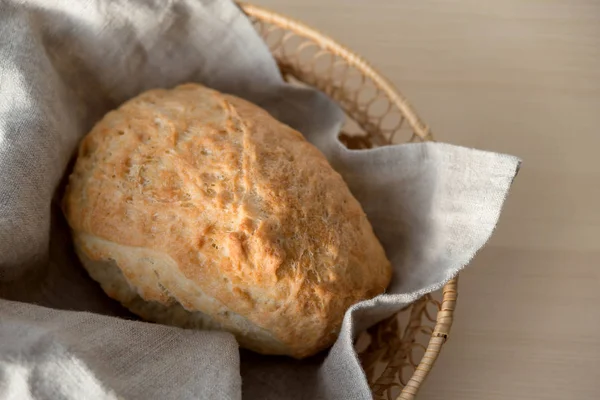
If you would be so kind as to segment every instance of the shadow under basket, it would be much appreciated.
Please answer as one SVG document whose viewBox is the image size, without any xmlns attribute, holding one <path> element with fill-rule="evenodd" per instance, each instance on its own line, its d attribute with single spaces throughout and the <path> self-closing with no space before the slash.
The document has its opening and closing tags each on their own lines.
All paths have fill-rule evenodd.
<svg viewBox="0 0 600 400">
<path fill-rule="evenodd" d="M 269 47 L 278 64 L 284 79 L 291 82 L 313 86 L 325 93 L 339 104 L 346 114 L 346 122 L 340 134 L 340 140 L 348 147 L 354 149 L 370 148 L 405 142 L 415 142 L 433 140 L 429 129 L 419 118 L 408 103 L 393 86 L 358 55 L 319 32 L 289 18 L 250 4 L 240 3 L 241 7 Z M 395 315 L 370 328 L 356 339 L 355 345 L 375 399 L 392 399 L 413 400 L 432 368 L 450 332 L 457 298 L 457 277 L 446 284 L 441 291 L 424 296 Z"/>
</svg>

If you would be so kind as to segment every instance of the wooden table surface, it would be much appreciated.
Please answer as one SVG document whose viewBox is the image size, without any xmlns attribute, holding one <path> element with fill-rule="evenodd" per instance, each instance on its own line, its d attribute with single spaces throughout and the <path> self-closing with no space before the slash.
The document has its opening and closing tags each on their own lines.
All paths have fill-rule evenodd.
<svg viewBox="0 0 600 400">
<path fill-rule="evenodd" d="M 600 391 L 600 0 L 437 0 L 254 0 L 255 3 L 299 19 L 339 40 L 367 58 L 406 95 L 440 141 L 508 153 L 521 157 L 524 161 L 493 239 L 461 276 L 458 308 L 451 336 L 421 393 L 418 399 L 471 400 L 599 399 Z"/>
</svg>

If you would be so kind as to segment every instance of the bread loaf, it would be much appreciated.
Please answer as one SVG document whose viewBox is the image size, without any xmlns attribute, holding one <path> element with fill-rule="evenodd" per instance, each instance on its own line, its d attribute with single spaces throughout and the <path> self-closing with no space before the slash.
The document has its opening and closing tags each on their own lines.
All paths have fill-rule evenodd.
<svg viewBox="0 0 600 400">
<path fill-rule="evenodd" d="M 266 111 L 241 99 L 194 84 L 185 84 L 170 90 L 158 89 L 145 92 L 108 114 L 83 138 L 63 201 L 64 214 L 72 230 L 76 251 L 86 269 L 108 294 L 145 320 L 189 328 L 222 329 L 233 333 L 243 347 L 262 353 L 306 357 L 330 346 L 336 338 L 346 309 L 354 303 L 383 293 L 391 278 L 391 266 L 358 201 L 354 198 L 340 175 L 332 169 L 323 155 L 298 132 L 272 118 Z"/>
</svg>

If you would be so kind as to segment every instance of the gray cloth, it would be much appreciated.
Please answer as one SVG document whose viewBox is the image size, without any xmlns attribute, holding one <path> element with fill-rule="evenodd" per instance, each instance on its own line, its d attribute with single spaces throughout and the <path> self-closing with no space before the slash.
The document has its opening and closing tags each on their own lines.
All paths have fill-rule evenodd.
<svg viewBox="0 0 600 400">
<path fill-rule="evenodd" d="M 490 237 L 519 164 L 514 157 L 437 143 L 411 144 L 360 151 L 347 151 L 336 138 L 344 116 L 336 105 L 319 92 L 285 85 L 269 52 L 241 12 L 228 0 L 0 0 L 0 298 L 0 398 L 5 399 L 320 399 L 369 399 L 369 388 L 353 348 L 353 335 L 431 291 L 438 289 L 468 263 Z M 338 340 L 328 353 L 303 361 L 239 352 L 234 338 L 228 333 L 190 331 L 136 321 L 122 308 L 107 298 L 86 274 L 73 254 L 67 228 L 56 201 L 77 142 L 103 114 L 144 90 L 157 87 L 169 87 L 188 81 L 200 82 L 222 91 L 233 93 L 261 105 L 279 119 L 298 129 L 325 153 L 332 165 L 341 173 L 367 213 L 394 266 L 394 278 L 386 294 L 349 308 Z"/>
</svg>

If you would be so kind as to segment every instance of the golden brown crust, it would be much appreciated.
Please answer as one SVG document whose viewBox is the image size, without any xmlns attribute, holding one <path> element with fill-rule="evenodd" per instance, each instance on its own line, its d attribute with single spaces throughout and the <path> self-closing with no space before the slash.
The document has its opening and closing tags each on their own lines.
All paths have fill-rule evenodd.
<svg viewBox="0 0 600 400">
<path fill-rule="evenodd" d="M 390 279 L 391 267 L 360 205 L 350 192 L 340 175 L 331 168 L 322 154 L 296 131 L 278 122 L 262 109 L 236 97 L 225 95 L 196 84 L 186 84 L 171 90 L 151 90 L 129 101 L 104 117 L 83 140 L 63 204 L 65 214 L 74 234 L 78 250 L 94 261 L 115 260 L 127 280 L 145 300 L 168 304 L 176 302 L 188 310 L 206 313 L 240 338 L 248 331 L 230 319 L 239 317 L 272 335 L 279 345 L 242 343 L 262 353 L 285 353 L 299 358 L 307 356 L 331 345 L 338 333 L 345 310 L 352 304 L 383 292 Z M 142 249 L 137 259 L 119 248 Z M 170 265 L 159 272 L 153 266 L 156 262 Z"/>
</svg>

